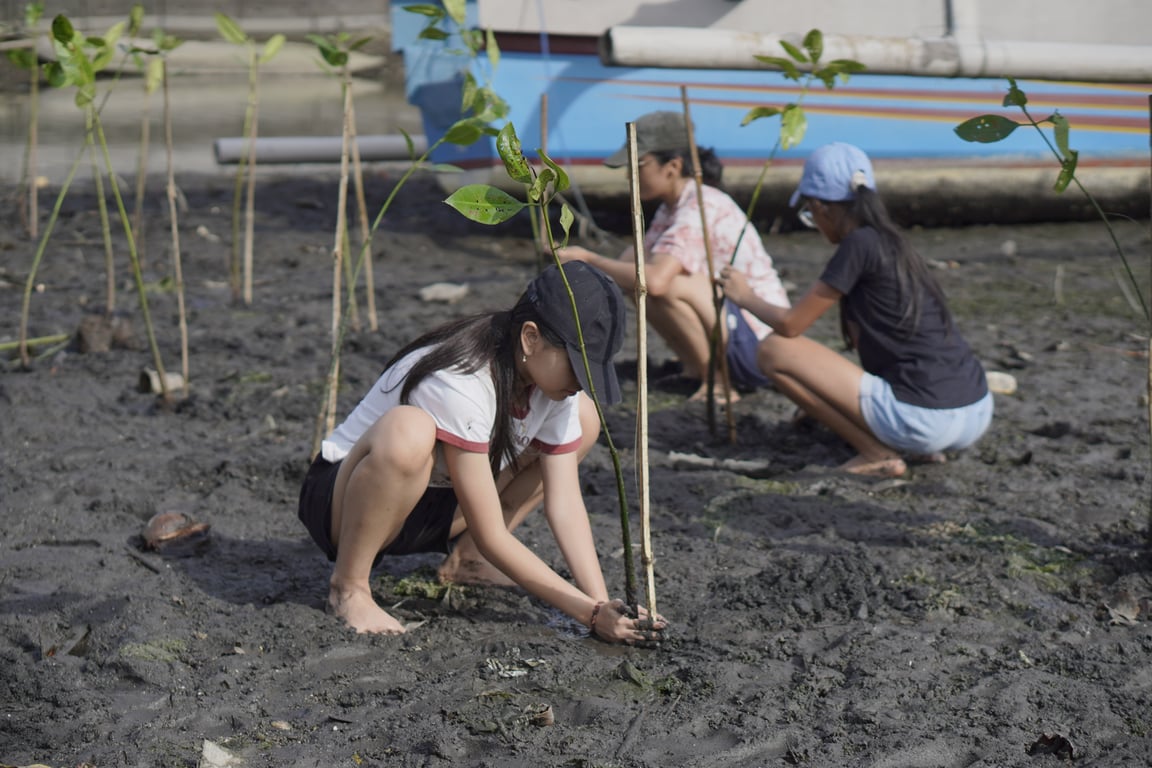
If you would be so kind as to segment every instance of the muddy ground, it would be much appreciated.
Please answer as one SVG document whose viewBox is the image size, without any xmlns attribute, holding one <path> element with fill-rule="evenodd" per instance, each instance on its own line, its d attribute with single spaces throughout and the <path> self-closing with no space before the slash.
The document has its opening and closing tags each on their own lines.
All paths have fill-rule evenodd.
<svg viewBox="0 0 1152 768">
<path fill-rule="evenodd" d="M 327 364 L 335 178 L 328 172 L 267 176 L 258 187 L 254 301 L 237 307 L 227 287 L 232 180 L 214 176 L 181 179 L 188 206 L 179 222 L 189 313 L 191 396 L 169 409 L 138 388 L 139 374 L 152 363 L 122 240 L 117 236 L 118 308 L 134 331 L 136 345 L 100 352 L 44 347 L 26 373 L 5 353 L 0 390 L 0 764 L 64 766 L 493 766 L 570 767 L 765 766 L 953 768 L 983 766 L 1138 766 L 1152 761 L 1152 564 L 1146 547 L 1150 501 L 1147 328 L 1118 285 L 1117 260 L 1102 225 L 1085 223 L 909 231 L 937 271 L 964 332 L 988 368 L 1015 375 L 1018 391 L 996 397 L 996 420 L 983 442 L 944 465 L 916 467 L 899 482 L 843 477 L 829 471 L 851 453 L 827 430 L 791 426 L 791 406 L 771 390 L 748 395 L 734 407 L 736 443 L 710 431 L 704 408 L 658 390 L 650 395 L 651 504 L 658 607 L 673 624 L 661 650 L 611 648 L 523 593 L 492 588 L 436 589 L 433 555 L 388 560 L 373 579 L 378 598 L 406 621 L 425 622 L 403 638 L 355 636 L 322 611 L 329 566 L 295 519 L 295 498 L 307 462 Z M 357 331 L 347 337 L 339 411 L 343 416 L 401 343 L 447 317 L 510 305 L 536 264 L 524 221 L 493 229 L 468 223 L 444 206 L 435 184 L 418 180 L 400 194 L 375 241 L 379 332 Z M 37 277 L 30 313 L 30 337 L 71 334 L 104 303 L 104 254 L 94 197 L 82 188 L 68 197 Z M 166 368 L 181 370 L 166 215 L 158 182 L 144 232 L 147 296 Z M 624 570 L 613 465 L 603 441 L 583 467 L 583 483 L 609 585 L 622 594 Z M 22 290 L 34 255 L 7 188 L 0 232 L 0 341 L 16 338 Z M 783 232 L 765 239 L 788 283 L 804 288 L 830 252 L 813 232 Z M 634 517 L 635 338 L 620 357 L 627 399 L 607 415 L 624 467 Z M 206 537 L 158 552 L 142 549 L 141 532 L 152 515 L 171 510 L 212 526 Z M 1140 284 L 1150 283 L 1147 223 L 1118 224 Z M 455 305 L 423 303 L 418 290 L 439 280 L 467 284 L 470 293 Z M 542 520 L 532 518 L 519 535 L 560 569 L 563 564 Z M 381 171 L 369 180 L 369 206 L 376 212 L 396 178 Z M 824 318 L 812 335 L 836 344 L 836 319 Z M 651 339 L 653 366 L 664 362 L 663 347 Z"/>
</svg>

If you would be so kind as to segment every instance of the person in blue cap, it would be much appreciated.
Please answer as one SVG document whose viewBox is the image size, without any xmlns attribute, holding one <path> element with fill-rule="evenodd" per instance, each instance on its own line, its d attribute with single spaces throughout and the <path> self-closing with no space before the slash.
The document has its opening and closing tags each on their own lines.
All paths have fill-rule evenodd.
<svg viewBox="0 0 1152 768">
<path fill-rule="evenodd" d="M 577 466 L 599 436 L 599 417 L 587 391 L 609 405 L 621 398 L 613 361 L 624 339 L 625 304 L 619 289 L 607 276 L 581 261 L 547 268 L 533 280 L 512 309 L 465 318 L 434 329 L 399 350 L 358 405 L 324 441 L 301 487 L 298 515 L 315 542 L 333 563 L 326 609 L 359 633 L 401 634 L 406 628 L 376 603 L 370 590 L 370 571 L 384 556 L 426 552 L 447 553 L 439 575 L 446 582 L 516 585 L 583 624 L 601 639 L 629 643 L 657 642 L 665 623 L 658 617 L 632 616 L 622 601 L 609 599 L 581 492 Z M 540 502 L 575 584 L 559 575 L 511 533 Z M 565 279 L 576 301 L 589 366 L 586 370 Z"/>
<path fill-rule="evenodd" d="M 835 431 L 859 453 L 840 468 L 851 473 L 887 477 L 904 475 L 908 461 L 944 462 L 946 452 L 968 448 L 985 433 L 993 416 L 993 404 L 984 369 L 957 328 L 940 287 L 925 263 L 892 221 L 876 189 L 872 165 L 864 151 L 847 143 L 832 143 L 817 148 L 807 160 L 790 204 L 837 248 L 819 278 L 792 308 L 768 303 L 751 292 L 741 271 L 725 267 L 718 279 L 727 297 L 771 326 L 775 332 L 761 342 L 758 358 L 762 370 L 806 414 Z M 818 318 L 838 303 L 840 307 L 841 326 L 846 346 L 858 352 L 861 365 L 802 335 Z"/>
</svg>

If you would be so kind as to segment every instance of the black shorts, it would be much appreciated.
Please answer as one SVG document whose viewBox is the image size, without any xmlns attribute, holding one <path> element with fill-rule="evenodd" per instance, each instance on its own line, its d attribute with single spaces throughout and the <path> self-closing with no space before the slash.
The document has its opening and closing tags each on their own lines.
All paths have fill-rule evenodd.
<svg viewBox="0 0 1152 768">
<path fill-rule="evenodd" d="M 377 565 L 384 555 L 401 555 L 430 552 L 451 552 L 450 531 L 457 504 L 454 488 L 428 488 L 407 518 L 398 536 L 375 557 L 373 566 Z M 331 463 L 318 455 L 310 467 L 301 487 L 298 510 L 298 516 L 315 542 L 331 561 L 336 560 L 336 548 L 331 541 L 332 501 L 336 478 L 341 462 Z"/>
</svg>

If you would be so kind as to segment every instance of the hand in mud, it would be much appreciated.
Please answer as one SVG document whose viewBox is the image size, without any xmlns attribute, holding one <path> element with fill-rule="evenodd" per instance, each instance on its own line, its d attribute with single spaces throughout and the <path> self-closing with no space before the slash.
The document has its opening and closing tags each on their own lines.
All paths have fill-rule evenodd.
<svg viewBox="0 0 1152 768">
<path fill-rule="evenodd" d="M 639 606 L 638 611 L 621 600 L 612 600 L 602 606 L 595 624 L 595 635 L 605 640 L 648 648 L 657 648 L 664 639 L 664 631 L 667 627 L 667 621 L 658 614 L 651 617 L 645 608 Z"/>
</svg>

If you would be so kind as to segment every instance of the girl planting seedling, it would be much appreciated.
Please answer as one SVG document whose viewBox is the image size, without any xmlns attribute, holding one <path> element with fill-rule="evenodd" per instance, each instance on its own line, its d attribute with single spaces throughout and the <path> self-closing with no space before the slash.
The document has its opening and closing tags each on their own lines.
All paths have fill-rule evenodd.
<svg viewBox="0 0 1152 768">
<path fill-rule="evenodd" d="M 547 268 L 532 282 L 511 310 L 471 317 L 442 326 L 410 343 L 389 362 L 378 382 L 342 424 L 325 439 L 301 489 L 299 516 L 316 542 L 334 563 L 326 607 L 358 632 L 400 634 L 405 626 L 375 603 L 369 585 L 370 572 L 383 556 L 436 551 L 447 553 L 439 575 L 447 582 L 514 584 L 589 627 L 592 634 L 608 641 L 645 644 L 659 641 L 666 623 L 660 617 L 634 616 L 621 600 L 609 600 L 580 489 L 577 465 L 598 438 L 599 422 L 593 402 L 581 391 L 594 393 L 606 403 L 621 399 L 612 359 L 623 343 L 625 308 L 619 289 L 603 273 L 581 262 Z M 540 502 L 576 584 L 568 583 L 511 534 Z M 570 286 L 581 322 L 577 326 L 566 286 Z M 585 369 L 580 347 L 581 338 L 590 365 Z"/>
</svg>

